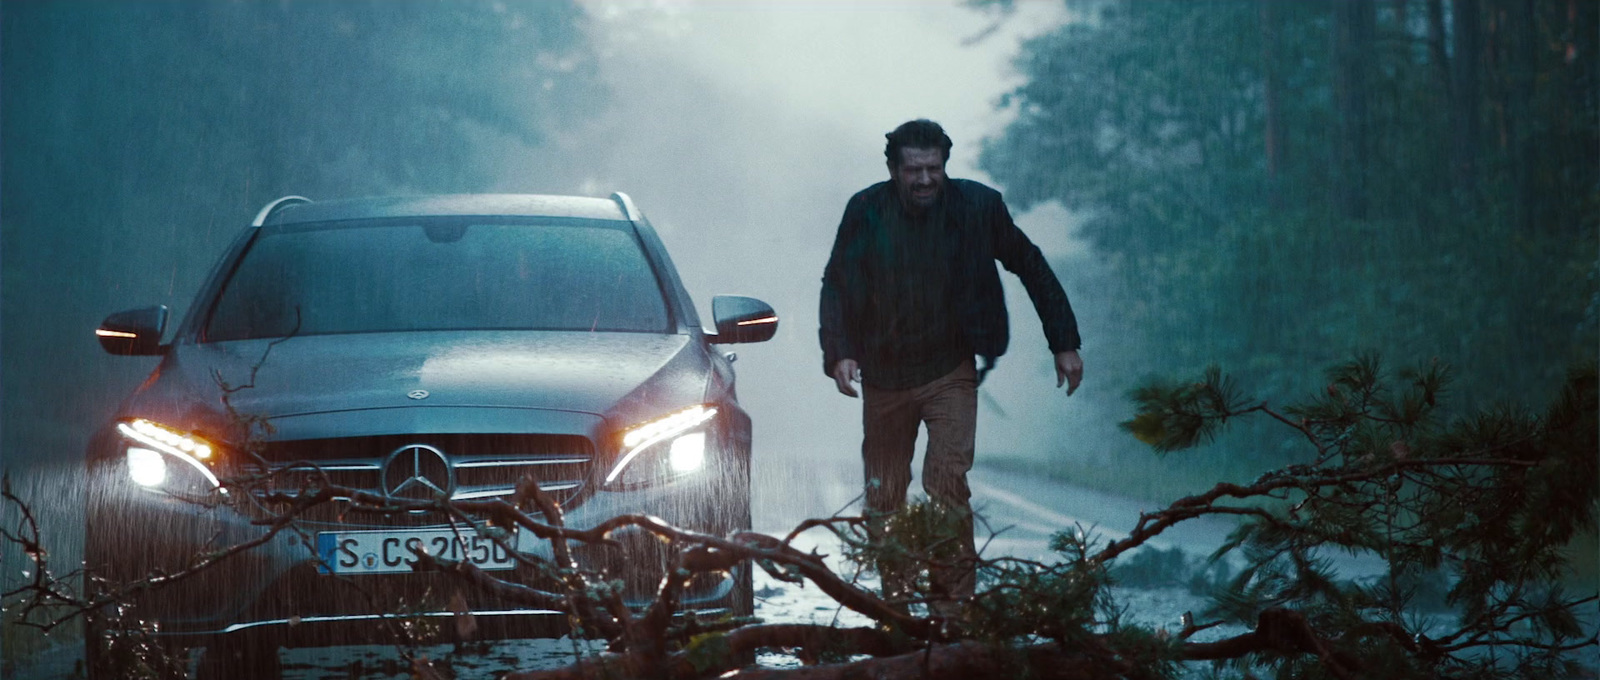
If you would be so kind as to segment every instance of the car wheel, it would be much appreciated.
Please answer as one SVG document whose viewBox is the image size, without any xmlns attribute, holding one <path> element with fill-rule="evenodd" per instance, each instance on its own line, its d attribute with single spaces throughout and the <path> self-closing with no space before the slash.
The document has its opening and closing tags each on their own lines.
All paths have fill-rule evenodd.
<svg viewBox="0 0 1600 680">
<path fill-rule="evenodd" d="M 754 612 L 753 564 L 746 562 L 734 570 L 734 585 L 728 596 L 728 608 L 733 616 L 752 616 Z M 733 497 L 745 499 L 736 507 L 742 507 L 743 511 L 735 516 L 732 529 L 727 535 L 752 529 L 752 525 L 749 501 L 748 470 L 744 476 L 745 483 L 742 492 L 736 492 Z"/>
<path fill-rule="evenodd" d="M 738 532 L 751 530 L 752 524 L 750 455 L 747 448 L 741 451 L 730 441 L 727 450 L 739 451 L 723 464 L 729 468 L 723 479 L 722 496 L 725 500 L 719 513 L 723 528 L 720 534 L 726 538 Z M 753 579 L 752 574 L 753 565 L 746 563 L 734 571 L 734 586 L 727 598 L 727 607 L 734 616 L 752 616 L 754 611 Z"/>
<path fill-rule="evenodd" d="M 727 605 L 730 614 L 735 617 L 749 617 L 754 615 L 753 572 L 754 566 L 747 563 L 739 566 L 734 573 L 734 585 L 727 598 Z M 740 668 L 752 666 L 757 662 L 756 649 L 734 654 L 728 659 L 732 666 Z"/>
<path fill-rule="evenodd" d="M 753 565 L 742 565 L 737 571 L 734 581 L 734 586 L 729 596 L 729 610 L 735 616 L 754 616 Z"/>
</svg>

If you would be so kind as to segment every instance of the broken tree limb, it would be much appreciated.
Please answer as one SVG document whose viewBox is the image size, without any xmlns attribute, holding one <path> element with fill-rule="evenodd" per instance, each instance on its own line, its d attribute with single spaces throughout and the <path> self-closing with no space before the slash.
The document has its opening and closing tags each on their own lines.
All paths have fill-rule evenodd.
<svg viewBox="0 0 1600 680">
<path fill-rule="evenodd" d="M 1204 643 L 1188 643 L 1184 645 L 1182 655 L 1185 660 L 1211 660 L 1234 659 L 1262 652 L 1297 653 L 1309 653 L 1319 657 L 1331 675 L 1342 680 L 1357 678 L 1361 666 L 1353 659 L 1332 649 L 1312 627 L 1302 613 L 1282 608 L 1268 608 L 1259 614 L 1257 627 L 1254 631 L 1220 641 Z"/>
</svg>

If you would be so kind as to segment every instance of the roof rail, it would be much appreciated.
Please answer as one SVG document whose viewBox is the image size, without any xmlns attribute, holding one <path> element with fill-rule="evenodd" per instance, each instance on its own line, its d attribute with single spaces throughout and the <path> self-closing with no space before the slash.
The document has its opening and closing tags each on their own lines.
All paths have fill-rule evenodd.
<svg viewBox="0 0 1600 680">
<path fill-rule="evenodd" d="M 642 214 L 638 211 L 630 197 L 626 194 L 622 192 L 615 192 L 611 194 L 611 199 L 618 203 L 627 219 L 631 221 L 637 222 L 642 219 Z"/>
<path fill-rule="evenodd" d="M 258 227 L 263 226 L 266 220 L 278 209 L 283 206 L 298 203 L 310 203 L 311 199 L 296 195 L 292 195 L 279 198 L 267 204 L 257 215 L 252 222 L 251 227 Z"/>
</svg>

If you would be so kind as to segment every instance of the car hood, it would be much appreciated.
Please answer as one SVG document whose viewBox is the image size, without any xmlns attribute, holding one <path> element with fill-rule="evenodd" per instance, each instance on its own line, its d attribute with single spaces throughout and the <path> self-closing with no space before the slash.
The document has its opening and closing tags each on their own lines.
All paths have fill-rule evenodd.
<svg viewBox="0 0 1600 680">
<path fill-rule="evenodd" d="M 178 346 L 123 411 L 133 415 L 168 411 L 177 403 L 227 405 L 241 415 L 271 418 L 362 409 L 420 407 L 488 407 L 563 410 L 606 416 L 636 397 L 680 402 L 700 399 L 705 389 L 705 361 L 692 353 L 688 336 L 630 333 L 460 331 L 381 333 L 293 337 L 280 342 L 253 340 Z M 168 416 L 191 421 L 195 413 L 172 413 Z"/>
</svg>

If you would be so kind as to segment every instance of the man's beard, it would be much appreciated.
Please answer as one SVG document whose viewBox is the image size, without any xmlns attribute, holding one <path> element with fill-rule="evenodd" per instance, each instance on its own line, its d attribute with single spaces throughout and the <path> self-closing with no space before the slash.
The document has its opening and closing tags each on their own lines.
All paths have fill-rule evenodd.
<svg viewBox="0 0 1600 680">
<path fill-rule="evenodd" d="M 919 213 L 927 210 L 938 204 L 943 192 L 943 188 L 936 184 L 931 186 L 932 192 L 918 197 L 916 187 L 912 188 L 902 196 L 904 206 L 913 212 Z"/>
</svg>

